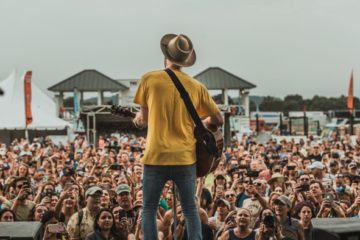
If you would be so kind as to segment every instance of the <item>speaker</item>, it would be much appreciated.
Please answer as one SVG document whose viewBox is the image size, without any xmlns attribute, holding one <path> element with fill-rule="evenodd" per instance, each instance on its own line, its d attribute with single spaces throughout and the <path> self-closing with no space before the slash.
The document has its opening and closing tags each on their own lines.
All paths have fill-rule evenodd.
<svg viewBox="0 0 360 240">
<path fill-rule="evenodd" d="M 313 239 L 320 240 L 324 239 L 325 240 L 339 239 L 340 240 L 360 240 L 360 218 L 315 218 L 311 220 L 314 230 L 313 235 Z"/>
<path fill-rule="evenodd" d="M 43 225 L 39 222 L 0 222 L 0 240 L 40 240 L 41 234 L 41 225 Z"/>
</svg>

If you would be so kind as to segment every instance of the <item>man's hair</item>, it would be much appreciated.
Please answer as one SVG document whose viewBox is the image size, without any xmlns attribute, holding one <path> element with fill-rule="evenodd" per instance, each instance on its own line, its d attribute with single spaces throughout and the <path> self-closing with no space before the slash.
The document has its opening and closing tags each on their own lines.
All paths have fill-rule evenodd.
<svg viewBox="0 0 360 240">
<path fill-rule="evenodd" d="M 174 63 L 169 59 L 165 58 L 165 62 L 167 59 L 167 61 L 171 62 L 173 68 L 177 69 L 181 69 L 183 67 L 181 66 L 180 66 Z"/>
<path fill-rule="evenodd" d="M 25 177 L 18 177 L 14 179 L 12 183 L 13 188 L 17 188 L 16 187 L 17 182 L 22 181 L 27 181 L 29 180 Z"/>
<path fill-rule="evenodd" d="M 323 185 L 320 181 L 316 180 L 312 180 L 310 183 L 310 186 L 314 184 L 318 184 L 322 191 L 324 191 L 325 190 Z"/>
</svg>

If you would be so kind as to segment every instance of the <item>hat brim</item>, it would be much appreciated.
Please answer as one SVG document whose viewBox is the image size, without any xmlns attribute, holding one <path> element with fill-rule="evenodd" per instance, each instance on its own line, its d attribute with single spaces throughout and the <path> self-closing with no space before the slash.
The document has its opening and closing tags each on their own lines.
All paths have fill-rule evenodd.
<svg viewBox="0 0 360 240">
<path fill-rule="evenodd" d="M 280 203 L 287 206 L 287 203 L 285 203 L 279 199 L 278 198 L 274 200 L 274 203 Z"/>
<path fill-rule="evenodd" d="M 279 176 L 277 177 L 273 177 L 268 180 L 268 184 L 273 184 L 275 182 L 279 181 L 280 182 L 284 182 L 285 180 L 286 179 L 282 176 L 283 177 Z"/>
<path fill-rule="evenodd" d="M 160 42 L 160 46 L 163 53 L 165 57 L 173 63 L 179 66 L 185 67 L 189 67 L 193 65 L 195 63 L 196 59 L 196 55 L 195 50 L 193 50 L 189 57 L 184 61 L 180 62 L 173 58 L 168 52 L 168 47 L 167 49 L 168 44 L 173 38 L 179 36 L 175 34 L 167 34 L 163 36 Z M 185 37 L 190 41 L 184 34 L 183 36 Z"/>
<path fill-rule="evenodd" d="M 102 189 L 98 189 L 94 191 L 87 194 L 86 193 L 86 197 L 92 196 L 99 192 L 100 193 L 101 193 L 102 195 L 103 191 Z"/>
<path fill-rule="evenodd" d="M 130 193 L 132 191 L 127 190 L 123 190 L 115 193 L 118 195 L 124 192 Z"/>
</svg>

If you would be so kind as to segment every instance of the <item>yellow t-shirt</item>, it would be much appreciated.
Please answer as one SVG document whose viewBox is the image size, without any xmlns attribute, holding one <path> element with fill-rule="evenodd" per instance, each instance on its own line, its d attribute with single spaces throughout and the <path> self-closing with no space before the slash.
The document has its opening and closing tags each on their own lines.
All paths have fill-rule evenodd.
<svg viewBox="0 0 360 240">
<path fill-rule="evenodd" d="M 141 106 L 148 108 L 148 124 L 147 143 L 142 163 L 149 165 L 190 165 L 195 163 L 195 146 L 196 140 L 193 133 L 194 128 L 194 124 L 177 89 L 171 79 L 165 71 L 160 70 L 147 73 L 141 79 L 134 101 Z M 216 114 L 219 110 L 217 106 L 209 94 L 205 86 L 185 73 L 178 71 L 174 71 L 188 93 L 198 114 L 202 118 Z"/>
</svg>

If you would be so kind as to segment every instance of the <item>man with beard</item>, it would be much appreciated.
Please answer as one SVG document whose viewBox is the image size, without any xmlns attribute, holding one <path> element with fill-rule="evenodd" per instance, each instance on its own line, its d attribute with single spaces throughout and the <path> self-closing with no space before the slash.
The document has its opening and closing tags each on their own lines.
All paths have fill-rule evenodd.
<svg viewBox="0 0 360 240">
<path fill-rule="evenodd" d="M 120 207 L 126 212 L 127 223 L 129 231 L 132 233 L 136 232 L 135 231 L 134 226 L 135 228 L 135 213 L 133 209 L 131 190 L 130 186 L 126 184 L 120 184 L 115 190 L 115 191 L 117 195 L 117 202 Z"/>
<path fill-rule="evenodd" d="M 18 177 L 20 178 L 16 178 L 13 182 L 13 187 L 17 196 L 15 199 L 9 200 L 4 201 L 3 205 L 2 206 L 3 209 L 10 209 L 14 212 L 15 212 L 17 220 L 20 221 L 27 221 L 30 213 L 33 208 L 36 204 L 34 202 L 29 200 L 28 197 L 31 194 L 30 185 L 29 181 L 24 177 Z"/>
<path fill-rule="evenodd" d="M 255 240 L 256 234 L 256 232 L 250 228 L 251 214 L 249 210 L 244 208 L 240 208 L 237 212 L 236 217 L 236 227 L 227 231 L 223 233 L 219 239 L 220 240 Z"/>
<path fill-rule="evenodd" d="M 86 207 L 79 212 L 72 215 L 68 223 L 67 230 L 69 234 L 71 240 L 84 240 L 88 234 L 94 231 L 93 227 L 94 223 L 95 216 L 96 216 L 100 209 L 100 203 L 101 203 L 100 199 L 103 191 L 100 187 L 95 186 L 88 189 L 85 194 L 86 203 Z"/>
</svg>

